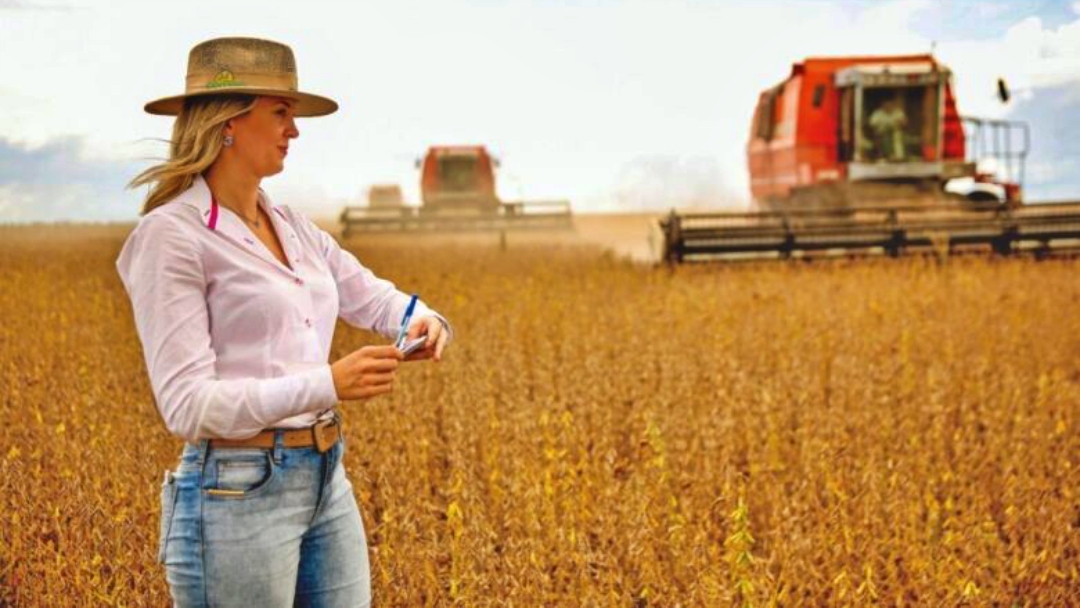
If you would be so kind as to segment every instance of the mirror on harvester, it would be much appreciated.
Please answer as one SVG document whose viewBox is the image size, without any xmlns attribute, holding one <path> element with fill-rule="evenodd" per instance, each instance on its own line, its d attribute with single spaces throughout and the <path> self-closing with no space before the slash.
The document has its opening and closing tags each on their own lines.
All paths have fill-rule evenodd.
<svg viewBox="0 0 1080 608">
<path fill-rule="evenodd" d="M 1002 103 L 1007 103 L 1010 98 L 1010 92 L 1007 84 L 1004 78 L 997 78 L 997 91 L 998 97 Z"/>
</svg>

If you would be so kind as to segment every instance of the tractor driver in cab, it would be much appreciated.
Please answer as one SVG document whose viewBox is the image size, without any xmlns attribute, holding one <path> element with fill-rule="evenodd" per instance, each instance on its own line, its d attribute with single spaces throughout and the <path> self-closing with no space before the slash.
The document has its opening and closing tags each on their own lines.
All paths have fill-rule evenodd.
<svg viewBox="0 0 1080 608">
<path fill-rule="evenodd" d="M 878 159 L 896 162 L 904 161 L 906 157 L 905 128 L 907 124 L 907 117 L 904 111 L 901 98 L 897 95 L 884 101 L 878 108 L 874 110 L 869 119 L 870 127 L 872 131 L 875 150 Z"/>
</svg>

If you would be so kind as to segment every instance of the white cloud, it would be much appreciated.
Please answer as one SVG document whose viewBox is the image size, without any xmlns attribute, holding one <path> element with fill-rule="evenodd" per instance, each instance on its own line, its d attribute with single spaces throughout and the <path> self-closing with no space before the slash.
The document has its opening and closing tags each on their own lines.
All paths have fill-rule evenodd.
<svg viewBox="0 0 1080 608">
<path fill-rule="evenodd" d="M 940 45 L 937 55 L 953 69 L 957 83 L 959 103 L 963 113 L 997 117 L 1007 114 L 1009 110 L 997 101 L 995 84 L 998 77 L 1004 77 L 1013 91 L 1022 96 L 1033 94 L 1037 89 L 1052 87 L 1067 83 L 1080 81 L 1080 19 L 1054 29 L 1046 28 L 1038 17 L 1029 17 L 1009 27 L 1002 39 L 947 43 Z"/>
<path fill-rule="evenodd" d="M 114 221 L 134 218 L 140 207 L 140 194 L 124 189 L 136 168 L 128 163 L 88 156 L 83 139 L 76 137 L 54 139 L 42 145 L 0 139 L 0 222 L 47 221 L 53 219 L 70 219 L 84 221 Z"/>
</svg>

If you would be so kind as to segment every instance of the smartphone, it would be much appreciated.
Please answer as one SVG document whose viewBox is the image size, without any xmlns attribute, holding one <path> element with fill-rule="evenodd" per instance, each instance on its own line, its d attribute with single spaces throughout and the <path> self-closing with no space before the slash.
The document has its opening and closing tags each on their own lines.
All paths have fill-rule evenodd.
<svg viewBox="0 0 1080 608">
<path fill-rule="evenodd" d="M 421 349 L 427 341 L 427 336 L 424 335 L 406 343 L 400 349 L 404 355 L 408 356 L 414 352 Z"/>
</svg>

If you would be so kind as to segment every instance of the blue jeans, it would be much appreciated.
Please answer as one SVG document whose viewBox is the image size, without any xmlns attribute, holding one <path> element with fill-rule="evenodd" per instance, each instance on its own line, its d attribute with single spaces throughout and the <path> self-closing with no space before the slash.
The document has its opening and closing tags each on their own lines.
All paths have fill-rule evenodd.
<svg viewBox="0 0 1080 608">
<path fill-rule="evenodd" d="M 290 606 L 367 607 L 371 601 L 369 565 L 364 529 L 352 488 L 343 467 L 344 439 L 322 455 L 313 447 L 283 448 L 280 431 L 275 438 L 275 448 L 231 448 L 209 449 L 205 440 L 198 445 L 186 444 L 176 471 L 167 471 L 162 488 L 158 561 L 164 563 L 174 605 L 182 607 L 235 606 L 284 607 Z"/>
</svg>

